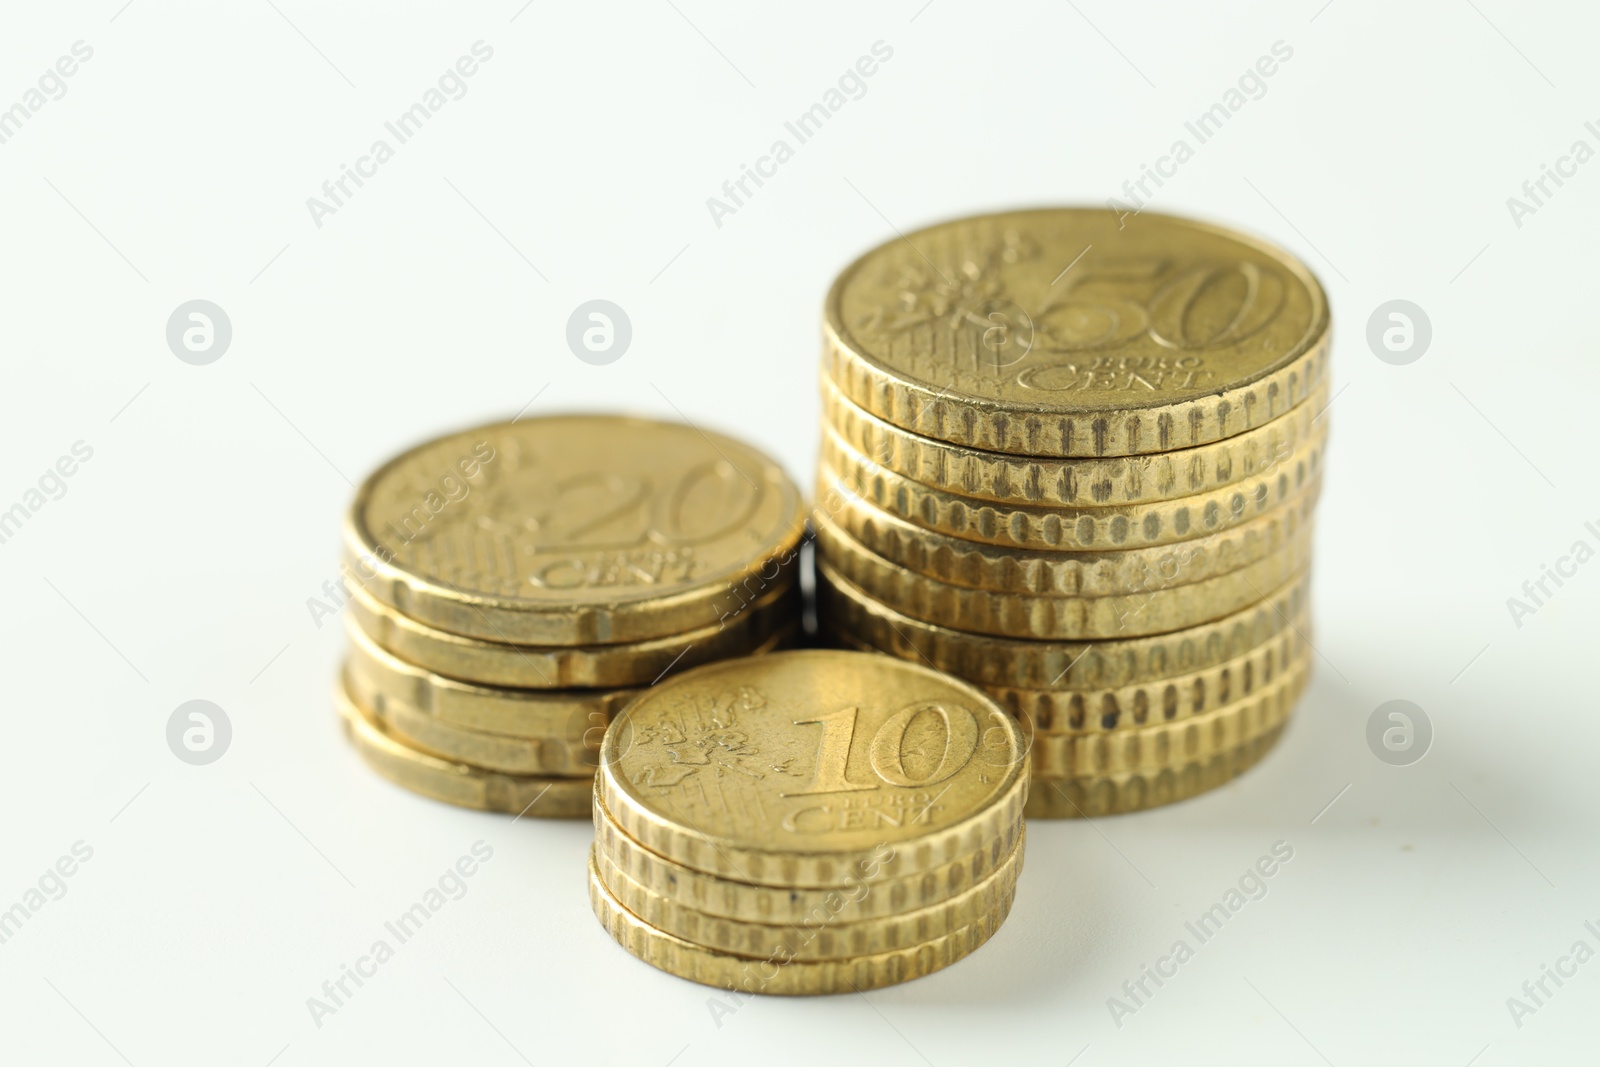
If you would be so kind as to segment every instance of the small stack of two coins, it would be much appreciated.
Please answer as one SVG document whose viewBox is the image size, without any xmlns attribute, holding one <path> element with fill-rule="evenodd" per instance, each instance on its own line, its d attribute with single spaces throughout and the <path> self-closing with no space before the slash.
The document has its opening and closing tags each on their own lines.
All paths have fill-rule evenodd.
<svg viewBox="0 0 1600 1067">
<path fill-rule="evenodd" d="M 675 676 L 634 700 L 606 733 L 594 799 L 596 838 L 590 865 L 590 896 L 596 914 L 615 939 L 635 956 L 678 976 L 742 993 L 819 994 L 857 991 L 913 979 L 949 965 L 980 947 L 1004 921 L 1012 902 L 1023 854 L 1023 810 L 1029 777 L 1024 736 L 1015 720 L 978 690 L 939 672 L 878 655 L 810 649 L 718 663 Z"/>
<path fill-rule="evenodd" d="M 622 417 L 556 416 L 487 426 L 429 441 L 382 466 L 359 488 L 344 529 L 350 651 L 336 699 L 351 740 L 377 772 L 416 792 L 466 807 L 543 816 L 583 816 L 589 813 L 599 739 L 618 710 L 639 691 L 673 669 L 772 650 L 797 638 L 799 625 L 798 548 L 806 517 L 798 490 L 775 463 L 739 442 L 682 425 Z"/>
<path fill-rule="evenodd" d="M 1032 815 L 1069 816 L 1131 811 L 1180 799 L 1221 784 L 1257 761 L 1278 738 L 1308 677 L 1307 584 L 1311 531 L 1326 437 L 1328 310 L 1320 285 L 1294 257 L 1249 238 L 1171 217 L 1061 208 L 967 219 L 914 233 L 871 252 L 841 274 L 827 303 L 823 384 L 824 434 L 816 497 L 820 612 L 837 641 L 936 665 L 980 685 L 1018 715 L 1034 736 Z"/>
</svg>

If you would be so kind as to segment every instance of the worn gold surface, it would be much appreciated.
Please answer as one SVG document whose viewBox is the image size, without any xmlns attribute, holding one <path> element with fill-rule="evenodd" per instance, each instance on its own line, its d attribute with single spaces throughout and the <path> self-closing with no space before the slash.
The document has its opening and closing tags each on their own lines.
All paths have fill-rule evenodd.
<svg viewBox="0 0 1600 1067">
<path fill-rule="evenodd" d="M 799 492 L 777 464 L 745 443 L 687 425 L 618 416 L 562 415 L 489 425 L 435 439 L 402 454 L 373 473 L 359 489 L 346 518 L 344 536 L 348 573 L 378 601 L 433 628 L 502 644 L 569 645 L 648 641 L 715 625 L 794 573 L 805 513 Z"/>
<path fill-rule="evenodd" d="M 894 854 L 882 862 L 884 873 L 893 878 L 939 867 L 988 845 L 1014 824 L 1028 785 L 1024 743 L 1016 721 L 977 689 L 944 674 L 880 655 L 810 649 L 721 662 L 673 677 L 649 689 L 627 707 L 604 736 L 596 792 L 618 825 L 645 848 L 695 869 L 739 881 L 767 885 L 822 887 L 842 885 L 886 846 Z"/>
<path fill-rule="evenodd" d="M 894 472 L 940 490 L 1003 503 L 1085 506 L 1109 506 L 1190 496 L 1231 485 L 1276 466 L 1319 432 L 1329 393 L 1326 383 L 1305 403 L 1264 425 L 1211 444 L 1146 455 L 1068 459 L 1025 456 L 970 448 L 916 435 L 873 416 L 843 398 L 826 378 L 822 390 L 823 418 L 854 451 Z"/>
<path fill-rule="evenodd" d="M 1273 552 L 1241 568 L 1204 579 L 1155 587 L 1121 595 L 1094 597 L 1000 593 L 954 585 L 908 570 L 872 553 L 816 513 L 817 559 L 872 598 L 893 605 L 906 615 L 936 624 L 947 622 L 968 631 L 1007 637 L 1055 640 L 1116 639 L 1174 631 L 1218 619 L 1260 601 L 1304 569 L 1310 558 L 1312 527 L 1307 523 Z"/>
<path fill-rule="evenodd" d="M 833 891 L 812 912 L 791 923 L 752 922 L 708 914 L 678 901 L 674 896 L 658 894 L 609 861 L 606 852 L 596 845 L 591 860 L 607 890 L 625 909 L 642 921 L 680 939 L 720 952 L 761 959 L 778 955 L 800 960 L 845 960 L 915 947 L 996 915 L 1014 894 L 1024 857 L 1021 839 L 989 876 L 940 902 L 920 908 L 874 918 L 849 920 L 842 915 L 846 905 L 882 891 L 875 878 L 866 875 L 856 884 Z"/>
<path fill-rule="evenodd" d="M 825 303 L 824 370 L 852 402 L 885 420 L 927 437 L 988 450 L 1040 456 L 1110 456 L 1162 452 L 1225 439 L 1271 421 L 1306 399 L 1323 381 L 1330 315 L 1321 286 L 1298 259 L 1259 240 L 1205 224 L 1148 212 L 1126 217 L 1101 209 L 1065 208 L 1014 212 L 956 220 L 903 235 L 867 253 L 839 275 Z"/>
<path fill-rule="evenodd" d="M 666 933 L 646 923 L 622 906 L 600 880 L 592 852 L 589 867 L 590 900 L 593 910 L 611 936 L 631 954 L 673 975 L 708 985 L 744 992 L 783 995 L 815 995 L 864 991 L 911 980 L 944 968 L 975 951 L 999 928 L 1011 908 L 1012 898 L 1008 893 L 997 910 L 952 933 L 912 947 L 839 960 L 790 960 L 783 954 L 755 959 L 709 949 Z"/>
<path fill-rule="evenodd" d="M 1252 564 L 1278 549 L 1309 523 L 1320 492 L 1320 477 L 1297 492 L 1285 505 L 1208 535 L 1172 544 L 1118 550 L 1083 552 L 1026 550 L 970 541 L 922 528 L 833 487 L 820 494 L 813 510 L 814 522 L 830 522 L 870 551 L 902 567 L 953 585 L 996 592 L 1091 597 L 1125 595 L 1207 579 Z"/>
<path fill-rule="evenodd" d="M 592 778 L 539 777 L 499 774 L 441 758 L 401 744 L 351 701 L 342 684 L 336 686 L 334 698 L 347 735 L 363 759 L 381 776 L 410 791 L 437 800 L 474 809 L 540 817 L 582 817 L 591 810 Z"/>
<path fill-rule="evenodd" d="M 846 633 L 877 649 L 906 660 L 928 664 L 983 685 L 1090 691 L 1162 681 L 1220 664 L 1260 646 L 1284 632 L 1299 616 L 1308 598 L 1308 579 L 1302 574 L 1263 601 L 1222 619 L 1174 633 L 1112 641 L 1062 642 L 991 637 L 921 622 L 874 601 L 822 563 L 818 567 L 819 612 L 823 620 L 823 634 Z"/>
<path fill-rule="evenodd" d="M 607 863 L 625 872 L 633 881 L 684 906 L 712 916 L 766 924 L 801 922 L 821 909 L 842 922 L 887 917 L 941 903 L 981 882 L 1014 850 L 1024 829 L 1020 819 L 982 848 L 950 862 L 913 875 L 887 876 L 871 862 L 851 872 L 858 878 L 872 872 L 872 892 L 859 899 L 844 898 L 837 888 L 757 885 L 709 875 L 651 852 L 621 831 L 597 797 L 594 809 L 597 851 Z"/>
<path fill-rule="evenodd" d="M 1012 548 L 1039 550 L 1101 551 L 1169 544 L 1215 533 L 1271 511 L 1294 498 L 1319 475 L 1327 421 L 1321 421 L 1310 441 L 1272 468 L 1232 485 L 1191 496 L 1151 502 L 1100 507 L 1070 507 L 997 503 L 938 490 L 874 464 L 846 444 L 831 427 L 824 430 L 815 497 L 819 500 L 838 490 L 862 498 L 874 506 L 922 528 L 968 540 Z"/>
<path fill-rule="evenodd" d="M 592 646 L 524 646 L 485 641 L 432 629 L 377 602 L 358 587 L 352 590 L 350 614 L 374 642 L 397 657 L 444 676 L 482 685 L 539 688 L 648 686 L 665 671 L 747 653 L 799 617 L 799 587 L 790 585 L 766 591 L 762 600 L 726 623 L 650 641 Z"/>
</svg>

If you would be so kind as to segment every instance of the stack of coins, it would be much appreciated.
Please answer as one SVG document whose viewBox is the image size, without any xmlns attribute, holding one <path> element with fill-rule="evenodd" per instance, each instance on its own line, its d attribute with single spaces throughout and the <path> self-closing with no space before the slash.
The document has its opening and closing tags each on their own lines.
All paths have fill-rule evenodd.
<svg viewBox="0 0 1600 1067">
<path fill-rule="evenodd" d="M 1329 315 L 1323 290 L 1305 266 L 1285 252 L 1238 234 L 1173 217 L 1060 208 L 965 219 L 914 233 L 867 253 L 837 279 L 826 304 L 823 440 L 815 512 L 821 615 L 838 642 L 931 663 L 977 683 L 1017 715 L 1033 736 L 1032 816 L 1073 816 L 1137 810 L 1191 796 L 1236 776 L 1273 746 L 1308 678 L 1307 570 L 1326 427 Z"/>
<path fill-rule="evenodd" d="M 816 994 L 857 991 L 918 978 L 967 956 L 991 936 L 1009 914 L 1023 855 L 1023 808 L 1029 780 L 1025 740 L 1016 721 L 977 689 L 945 674 L 882 656 L 834 650 L 806 650 L 718 663 L 677 676 L 635 698 L 606 734 L 593 800 L 597 835 L 590 864 L 590 898 L 596 914 L 613 937 L 633 955 L 680 977 L 745 993 Z"/>
<path fill-rule="evenodd" d="M 781 647 L 796 638 L 799 625 L 798 548 L 806 518 L 800 492 L 775 463 L 743 443 L 683 425 L 623 417 L 558 416 L 485 426 L 429 441 L 380 467 L 359 489 L 345 521 L 343 572 L 351 591 L 346 620 L 352 643 L 336 698 L 351 741 L 377 772 L 416 792 L 468 807 L 549 816 L 582 816 L 589 812 L 599 741 L 617 709 L 670 670 Z"/>
</svg>

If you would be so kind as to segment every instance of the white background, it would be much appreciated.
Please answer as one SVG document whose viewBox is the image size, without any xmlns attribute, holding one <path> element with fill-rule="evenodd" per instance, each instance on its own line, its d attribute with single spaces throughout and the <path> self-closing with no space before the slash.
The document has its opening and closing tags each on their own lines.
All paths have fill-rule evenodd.
<svg viewBox="0 0 1600 1067">
<path fill-rule="evenodd" d="M 95 454 L 0 552 L 6 701 L 0 908 L 11 906 L 79 839 L 94 855 L 0 952 L 0 1061 L 100 1064 L 567 1063 L 1136 1063 L 1518 1063 L 1591 1061 L 1600 964 L 1592 961 L 1518 1028 L 1505 1002 L 1600 920 L 1594 674 L 1600 563 L 1589 564 L 1518 628 L 1505 602 L 1600 519 L 1594 474 L 1594 254 L 1600 162 L 1590 163 L 1518 228 L 1505 202 L 1600 119 L 1592 52 L 1600 22 L 1586 5 L 1443 0 L 1207 4 L 839 3 L 784 6 L 659 0 L 629 4 L 192 4 L 7 5 L 0 31 L 0 107 L 10 107 L 79 39 L 95 54 L 0 150 L 0 330 L 5 376 L 0 506 L 11 506 L 79 439 Z M 1261 233 L 1302 254 L 1327 284 L 1336 317 L 1334 436 L 1318 526 L 1315 681 L 1277 752 L 1217 794 L 1133 817 L 1033 825 L 1016 910 L 992 944 L 944 974 L 860 997 L 754 1001 L 714 1023 L 707 989 L 661 974 L 623 954 L 591 917 L 583 888 L 587 825 L 495 818 L 427 802 L 376 779 L 341 740 L 328 696 L 344 638 L 305 606 L 335 572 L 337 522 L 355 481 L 392 452 L 436 432 L 515 413 L 602 408 L 688 418 L 761 444 L 810 486 L 821 295 L 837 269 L 896 230 L 1003 206 L 1105 201 L 1281 39 L 1294 55 L 1151 204 Z M 305 1003 L 479 838 L 495 855 L 446 909 L 319 1029 Z M 305 205 L 480 38 L 495 54 L 423 131 L 319 229 Z M 704 204 L 881 39 L 894 56 L 792 161 L 719 229 Z M 1120 1029 L 1106 1003 L 1280 839 L 1295 858 Z M 1367 716 L 1394 697 L 1421 704 L 1436 731 L 1431 751 L 1412 767 L 1385 766 L 1364 741 Z M 1380 363 L 1364 342 L 1371 310 L 1395 297 L 1417 302 L 1433 321 L 1432 348 L 1409 367 Z M 635 339 L 612 366 L 582 364 L 563 341 L 569 313 L 597 296 L 627 309 Z M 166 748 L 168 715 L 194 697 L 226 708 L 235 737 L 219 763 L 192 768 Z M 227 309 L 235 339 L 214 365 L 186 366 L 166 348 L 167 316 L 195 297 Z"/>
</svg>

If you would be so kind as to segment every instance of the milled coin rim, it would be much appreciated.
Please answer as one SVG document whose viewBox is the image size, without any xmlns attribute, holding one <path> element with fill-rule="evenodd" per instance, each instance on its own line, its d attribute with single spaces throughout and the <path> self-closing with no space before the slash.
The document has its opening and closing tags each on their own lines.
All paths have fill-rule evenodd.
<svg viewBox="0 0 1600 1067">
<path fill-rule="evenodd" d="M 732 623 L 635 643 L 586 646 L 524 646 L 485 641 L 433 629 L 374 600 L 359 587 L 352 588 L 348 609 L 367 635 L 390 653 L 443 676 L 481 685 L 538 689 L 646 687 L 674 664 L 688 665 L 747 653 L 800 614 L 798 585 L 773 588 Z M 447 659 L 462 656 L 470 665 L 460 668 Z"/>
<path fill-rule="evenodd" d="M 819 907 L 827 907 L 825 898 L 838 893 L 840 887 L 782 886 L 759 885 L 704 873 L 653 852 L 629 836 L 610 815 L 596 790 L 593 819 L 596 830 L 596 847 L 610 862 L 653 891 L 707 914 L 750 922 L 776 924 L 798 921 Z M 1020 818 L 1003 835 L 972 853 L 935 868 L 912 875 L 886 876 L 880 873 L 870 880 L 879 891 L 862 901 L 848 901 L 838 917 L 844 922 L 877 918 L 939 903 L 990 875 L 998 863 L 1015 848 L 1025 826 Z"/>
<path fill-rule="evenodd" d="M 741 839 L 688 827 L 653 808 L 614 772 L 623 724 L 641 701 L 658 697 L 661 687 L 653 687 L 623 709 L 602 740 L 595 790 L 615 823 L 645 848 L 707 874 L 764 885 L 845 886 L 852 872 L 877 859 L 874 848 L 828 848 L 774 849 Z M 1005 833 L 1019 818 L 1028 787 L 1029 769 L 1025 739 L 1015 718 L 978 687 L 962 679 L 912 662 L 894 661 L 930 681 L 955 690 L 976 709 L 989 711 L 1010 729 L 1017 758 L 985 806 L 946 827 L 892 843 L 895 855 L 881 865 L 890 877 L 919 873 L 977 850 Z M 689 684 L 706 675 L 750 665 L 749 659 L 719 661 L 675 676 L 662 686 Z M 773 653 L 760 659 L 763 665 L 781 657 L 830 658 L 872 655 L 828 649 L 806 649 Z"/>
<path fill-rule="evenodd" d="M 1045 457 L 982 450 L 925 437 L 883 420 L 850 401 L 826 375 L 822 380 L 822 418 L 847 445 L 874 463 L 901 476 L 945 492 L 998 503 L 1081 508 L 1145 504 L 1215 491 L 1251 479 L 1259 467 L 1272 467 L 1318 435 L 1315 426 L 1327 407 L 1331 388 L 1326 380 L 1309 400 L 1274 419 L 1227 438 L 1192 447 L 1135 455 L 1080 457 Z"/>
<path fill-rule="evenodd" d="M 1247 695 L 1184 720 L 1177 720 L 1126 730 L 1070 735 L 1034 735 L 1031 751 L 1034 775 L 1041 781 L 1158 773 L 1162 768 L 1207 760 L 1286 722 L 1312 671 L 1310 648 L 1304 648 L 1288 668 Z"/>
<path fill-rule="evenodd" d="M 1130 679 L 1122 684 L 1157 681 L 1197 669 L 1185 650 L 1213 645 L 1234 647 L 1234 632 L 1246 624 L 1253 633 L 1264 619 L 1268 625 L 1264 635 L 1246 638 L 1245 650 L 1259 647 L 1289 627 L 1309 597 L 1309 569 L 1295 576 L 1264 600 L 1223 618 L 1182 631 L 1116 641 L 1063 642 L 997 637 L 966 632 L 913 619 L 873 599 L 818 560 L 818 604 L 822 623 L 852 634 L 881 652 L 909 661 L 921 661 L 982 684 L 1098 691 L 1114 685 L 1098 676 L 1079 680 L 1096 667 L 1108 669 L 1114 659 L 1145 658 L 1157 650 L 1173 667 L 1156 673 L 1130 672 L 1126 665 L 1111 677 Z M 867 619 L 877 628 L 877 637 L 863 634 L 859 626 L 839 623 L 839 605 L 847 605 L 855 620 Z M 1206 661 L 1219 662 L 1238 654 L 1237 650 L 1221 656 L 1219 647 Z"/>
<path fill-rule="evenodd" d="M 1102 214 L 1105 209 L 1067 206 L 1020 209 L 945 220 L 867 250 L 836 276 L 824 302 L 824 370 L 854 403 L 888 422 L 924 436 L 993 451 L 1042 456 L 1103 456 L 1154 453 L 1225 439 L 1281 416 L 1308 398 L 1324 378 L 1332 323 L 1325 289 L 1307 265 L 1284 248 L 1259 237 L 1201 221 L 1155 212 L 1141 212 L 1153 224 L 1166 223 L 1211 234 L 1250 247 L 1276 262 L 1306 287 L 1312 311 L 1305 333 L 1289 350 L 1254 374 L 1229 382 L 1207 395 L 1167 404 L 1138 408 L 1082 405 L 1010 404 L 975 396 L 953 397 L 936 384 L 913 381 L 867 352 L 841 321 L 842 294 L 867 260 L 889 245 L 958 223 L 991 221 L 1027 215 Z M 1245 413 L 1236 427 L 1229 424 L 1235 410 Z M 1173 438 L 1173 429 L 1189 433 Z"/>
<path fill-rule="evenodd" d="M 807 922 L 775 923 L 741 920 L 703 912 L 642 885 L 613 863 L 596 842 L 590 858 L 603 885 L 620 904 L 642 922 L 670 935 L 715 951 L 758 959 L 785 951 L 797 960 L 840 960 L 912 947 L 961 929 L 996 912 L 1003 897 L 1013 896 L 1023 865 L 1025 830 L 1016 844 L 989 875 L 944 900 L 912 910 L 868 919 L 845 920 L 823 908 Z M 835 897 L 864 888 L 870 894 L 873 882 L 864 878 L 857 886 L 835 891 Z"/>
<path fill-rule="evenodd" d="M 861 991 L 913 980 L 943 969 L 976 951 L 996 933 L 1010 912 L 1014 897 L 1006 898 L 997 913 L 956 932 L 911 948 L 841 960 L 781 962 L 775 959 L 762 960 L 718 952 L 675 937 L 644 922 L 621 905 L 602 883 L 591 852 L 589 863 L 590 904 L 605 931 L 629 954 L 667 973 L 702 984 L 741 992 L 777 995 L 821 995 Z"/>
<path fill-rule="evenodd" d="M 915 573 L 926 575 L 951 585 L 994 592 L 1091 597 L 1135 593 L 1130 576 L 1156 572 L 1166 585 L 1185 584 L 1175 579 L 1193 573 L 1192 580 L 1228 573 L 1259 559 L 1312 520 L 1323 482 L 1318 474 L 1277 507 L 1191 540 L 1130 548 L 1082 552 L 1001 547 L 987 542 L 973 541 L 921 527 L 858 496 L 850 496 L 833 487 L 813 505 L 813 526 L 828 520 L 874 554 Z M 1183 555 L 1183 570 L 1169 582 L 1159 573 L 1164 563 Z M 1231 557 L 1226 564 L 1213 558 L 1221 554 Z M 1232 551 L 1234 543 L 1246 546 Z"/>
<path fill-rule="evenodd" d="M 334 687 L 333 700 L 347 736 L 360 757 L 378 776 L 416 795 L 470 809 L 547 818 L 577 818 L 588 814 L 592 800 L 592 777 L 512 776 L 484 770 L 416 750 L 395 740 L 352 701 L 340 683 Z"/>
<path fill-rule="evenodd" d="M 358 488 L 341 524 L 343 556 L 351 578 L 384 605 L 434 628 L 484 640 L 545 645 L 587 645 L 645 641 L 715 624 L 722 616 L 715 607 L 722 598 L 756 580 L 765 587 L 782 579 L 782 568 L 793 569 L 804 529 L 806 506 L 801 490 L 774 459 L 745 441 L 680 422 L 600 413 L 566 413 L 530 419 L 495 422 L 437 436 L 407 449 L 373 470 Z M 378 480 L 420 451 L 455 437 L 466 438 L 533 422 L 594 420 L 683 429 L 709 440 L 720 454 L 725 447 L 746 452 L 764 472 L 764 484 L 783 494 L 782 511 L 790 517 L 767 537 L 750 560 L 705 574 L 692 587 L 664 596 L 643 590 L 633 595 L 618 595 L 614 586 L 594 590 L 594 600 L 554 603 L 468 591 L 405 569 L 379 554 L 378 543 L 365 524 L 364 513 Z M 775 562 L 779 568 L 771 577 L 764 574 Z"/>
<path fill-rule="evenodd" d="M 1019 639 L 1060 640 L 1118 640 L 1190 628 L 1231 614 L 1257 602 L 1305 569 L 1312 558 L 1313 525 L 1306 524 L 1272 552 L 1238 569 L 1196 581 L 1164 586 L 1144 592 L 1092 597 L 974 590 L 912 571 L 875 554 L 821 516 L 816 516 L 817 559 L 871 598 L 894 606 L 898 612 L 934 624 L 953 619 L 963 630 Z"/>
<path fill-rule="evenodd" d="M 1214 533 L 1283 506 L 1320 474 L 1328 435 L 1326 424 L 1313 437 L 1272 469 L 1231 485 L 1188 497 L 1103 507 L 1068 507 L 998 503 L 940 490 L 886 469 L 851 448 L 831 426 L 824 426 L 815 493 L 818 498 L 839 490 L 863 498 L 876 507 L 915 525 L 954 537 L 1009 548 L 1066 551 L 1103 551 L 1171 544 Z"/>
</svg>

